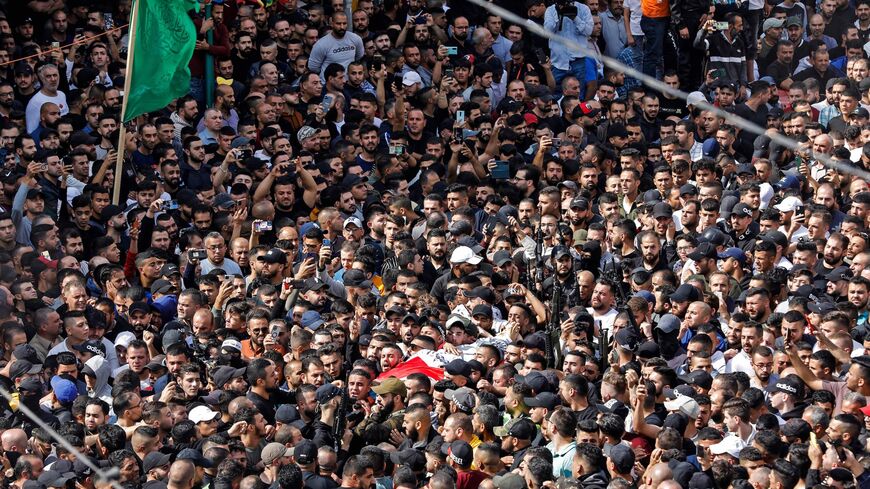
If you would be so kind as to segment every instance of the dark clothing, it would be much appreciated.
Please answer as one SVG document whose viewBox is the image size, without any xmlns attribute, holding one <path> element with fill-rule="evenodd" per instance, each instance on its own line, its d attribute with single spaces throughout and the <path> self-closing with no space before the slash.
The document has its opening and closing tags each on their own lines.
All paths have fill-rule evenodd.
<svg viewBox="0 0 870 489">
<path fill-rule="evenodd" d="M 561 306 L 569 308 L 582 305 L 582 298 L 580 297 L 578 285 L 577 285 L 575 276 L 573 273 L 569 275 L 567 280 L 558 284 L 561 289 Z M 544 280 L 543 286 L 544 290 L 544 295 L 543 299 L 547 300 L 552 299 L 555 277 L 552 276 Z"/>
<path fill-rule="evenodd" d="M 202 189 L 207 189 L 212 187 L 211 172 L 211 168 L 209 165 L 202 163 L 198 169 L 193 167 L 185 160 L 180 162 L 181 176 L 182 181 L 184 181 L 187 187 L 195 191 Z"/>
<path fill-rule="evenodd" d="M 803 81 L 812 78 L 818 81 L 820 87 L 825 87 L 829 80 L 837 78 L 841 78 L 845 76 L 841 71 L 830 65 L 827 70 L 823 73 L 818 72 L 815 68 L 808 68 L 800 72 L 792 78 L 795 81 Z"/>
<path fill-rule="evenodd" d="M 795 67 L 795 63 L 785 64 L 781 63 L 778 59 L 767 65 L 766 71 L 761 71 L 771 77 L 777 82 L 777 85 L 791 77 Z M 760 69 L 765 70 L 763 66 Z"/>
<path fill-rule="evenodd" d="M 275 406 L 279 402 L 274 398 L 274 394 L 270 393 L 271 394 L 269 399 L 265 399 L 258 394 L 252 391 L 249 391 L 246 397 L 254 404 L 257 409 L 263 416 L 268 424 L 275 424 Z"/>
<path fill-rule="evenodd" d="M 303 481 L 305 489 L 334 489 L 340 486 L 333 479 L 309 472 L 303 470 Z"/>
</svg>

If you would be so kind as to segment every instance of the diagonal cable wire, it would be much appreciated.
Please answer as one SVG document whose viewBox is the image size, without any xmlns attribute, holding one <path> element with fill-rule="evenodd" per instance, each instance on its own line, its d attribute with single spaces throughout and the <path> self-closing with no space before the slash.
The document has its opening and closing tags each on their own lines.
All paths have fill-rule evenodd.
<svg viewBox="0 0 870 489">
<path fill-rule="evenodd" d="M 102 480 L 109 481 L 115 489 L 125 489 L 118 483 L 119 468 L 115 467 L 108 471 L 104 470 L 94 463 L 91 458 L 77 449 L 67 440 L 56 431 L 37 416 L 24 404 L 19 402 L 18 409 L 30 420 L 46 432 L 67 450 L 76 455 L 76 459 L 80 460 L 92 470 Z M 9 403 L 14 401 L 10 393 L 4 388 L 0 387 L 0 393 Z"/>
<path fill-rule="evenodd" d="M 550 31 L 535 22 L 521 17 L 486 0 L 466 0 L 537 35 L 564 45 L 572 50 L 580 53 L 584 57 L 594 57 L 601 60 L 607 66 L 616 69 L 638 80 L 645 85 L 658 91 L 685 100 L 689 97 L 687 93 L 667 85 L 663 82 L 623 63 L 615 59 L 599 53 L 570 39 Z M 724 119 L 734 126 L 758 135 L 766 135 L 778 144 L 794 151 L 803 151 L 799 144 L 794 140 L 779 133 L 767 134 L 767 129 L 756 124 L 735 114 L 727 112 L 705 101 L 693 104 L 711 112 Z M 813 154 L 814 158 L 825 166 L 866 180 L 870 180 L 870 172 L 853 165 L 849 165 L 833 159 L 826 155 L 819 155 Z"/>
</svg>

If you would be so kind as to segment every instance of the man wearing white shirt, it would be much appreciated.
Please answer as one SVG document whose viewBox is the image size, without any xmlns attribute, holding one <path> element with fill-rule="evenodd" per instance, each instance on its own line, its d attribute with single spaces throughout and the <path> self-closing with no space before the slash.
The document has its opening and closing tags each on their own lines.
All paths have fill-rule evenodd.
<svg viewBox="0 0 870 489">
<path fill-rule="evenodd" d="M 60 80 L 58 68 L 52 64 L 45 64 L 36 71 L 41 84 L 41 89 L 30 100 L 27 105 L 26 112 L 26 120 L 27 132 L 31 133 L 36 130 L 40 123 L 40 112 L 43 105 L 50 102 L 56 104 L 60 110 L 60 115 L 63 116 L 69 113 L 69 107 L 67 103 L 66 96 L 63 92 L 58 90 Z"/>
<path fill-rule="evenodd" d="M 599 335 L 601 330 L 610 332 L 612 328 L 618 313 L 613 306 L 615 297 L 613 287 L 610 283 L 602 281 L 595 285 L 591 298 L 591 307 L 587 308 L 588 312 L 592 315 L 599 327 Z"/>
<path fill-rule="evenodd" d="M 753 322 L 747 322 L 741 330 L 741 351 L 736 354 L 732 359 L 727 362 L 725 370 L 726 373 L 743 372 L 751 376 L 755 374 L 754 373 L 750 354 L 754 348 L 761 344 L 763 332 L 762 327 L 759 323 Z"/>
</svg>

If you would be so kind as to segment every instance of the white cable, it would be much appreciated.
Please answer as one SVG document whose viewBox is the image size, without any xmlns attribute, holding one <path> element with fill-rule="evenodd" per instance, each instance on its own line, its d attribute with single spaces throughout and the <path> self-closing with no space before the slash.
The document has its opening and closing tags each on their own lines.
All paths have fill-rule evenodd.
<svg viewBox="0 0 870 489">
<path fill-rule="evenodd" d="M 638 80 L 645 85 L 663 93 L 685 100 L 689 95 L 678 89 L 670 87 L 661 81 L 624 64 L 617 60 L 594 51 L 585 46 L 581 46 L 574 41 L 550 31 L 533 21 L 521 17 L 505 9 L 485 0 L 467 0 L 470 2 L 541 37 L 558 42 L 586 57 L 594 57 L 601 60 L 604 64 Z M 705 101 L 694 103 L 694 105 L 713 112 L 733 125 L 757 135 L 766 135 L 778 144 L 794 151 L 802 150 L 797 142 L 779 133 L 771 134 L 766 134 L 767 129 L 761 127 L 754 123 L 735 114 L 724 111 Z M 844 164 L 838 161 L 832 160 L 828 155 L 813 155 L 813 157 L 824 165 L 840 172 L 852 175 L 870 181 L 870 172 L 857 167 Z"/>
<path fill-rule="evenodd" d="M 81 461 L 91 469 L 101 479 L 110 482 L 115 489 L 125 489 L 117 482 L 117 476 L 120 474 L 119 467 L 112 467 L 109 471 L 104 470 L 92 462 L 91 458 L 81 452 L 52 428 L 37 416 L 25 405 L 19 401 L 18 410 L 23 413 L 32 421 L 45 431 L 68 451 L 76 455 L 76 459 Z M 0 393 L 9 403 L 14 401 L 10 393 L 4 388 L 0 387 Z"/>
</svg>

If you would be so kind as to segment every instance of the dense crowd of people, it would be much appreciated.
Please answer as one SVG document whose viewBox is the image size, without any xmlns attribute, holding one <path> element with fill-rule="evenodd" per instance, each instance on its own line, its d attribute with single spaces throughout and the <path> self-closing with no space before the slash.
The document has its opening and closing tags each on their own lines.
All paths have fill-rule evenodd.
<svg viewBox="0 0 870 489">
<path fill-rule="evenodd" d="M 188 94 L 121 127 L 132 0 L 0 0 L 0 438 L 3 487 L 21 489 L 814 489 L 870 488 L 870 354 L 870 187 L 862 176 L 870 165 L 870 1 L 800 2 L 676 0 L 499 0 L 494 3 L 525 20 L 517 23 L 463 0 L 364 0 L 327 2 L 212 0 L 188 12 L 197 34 Z M 656 90 L 602 61 L 607 56 L 689 94 L 687 101 Z M 527 30 L 532 22 L 587 49 Z M 735 118 L 758 124 L 763 135 L 741 130 Z"/>
</svg>

